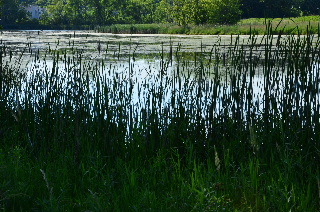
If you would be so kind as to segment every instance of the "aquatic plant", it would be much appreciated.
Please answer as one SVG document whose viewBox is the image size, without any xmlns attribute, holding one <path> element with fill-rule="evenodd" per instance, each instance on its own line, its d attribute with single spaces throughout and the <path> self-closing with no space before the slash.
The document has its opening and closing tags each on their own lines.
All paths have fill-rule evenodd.
<svg viewBox="0 0 320 212">
<path fill-rule="evenodd" d="M 261 40 L 253 33 L 244 43 L 241 36 L 232 36 L 230 44 L 214 43 L 210 51 L 182 52 L 179 45 L 165 44 L 148 67 L 139 67 L 139 59 L 133 50 L 121 54 L 123 44 L 119 43 L 116 51 L 96 48 L 96 52 L 109 54 L 106 60 L 87 58 L 83 50 L 74 48 L 70 41 L 70 49 L 62 50 L 51 46 L 43 52 L 34 50 L 30 43 L 21 54 L 29 54 L 33 61 L 25 66 L 13 50 L 2 46 L 0 54 L 1 67 L 0 72 L 0 173 L 2 177 L 0 192 L 0 207 L 7 211 L 39 209 L 49 211 L 74 210 L 78 211 L 131 210 L 216 211 L 290 211 L 317 211 L 320 197 L 316 199 L 318 192 L 319 174 L 318 170 L 320 129 L 319 79 L 319 37 L 314 34 L 294 36 L 274 35 L 272 25 L 266 27 L 267 33 Z M 123 59 L 124 54 L 127 62 L 115 63 Z M 170 45 L 167 53 L 165 45 Z"/>
</svg>

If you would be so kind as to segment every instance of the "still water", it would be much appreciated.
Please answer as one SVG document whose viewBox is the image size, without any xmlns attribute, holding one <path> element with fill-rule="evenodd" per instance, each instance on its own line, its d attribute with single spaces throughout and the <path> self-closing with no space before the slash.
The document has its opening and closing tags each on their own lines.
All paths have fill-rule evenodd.
<svg viewBox="0 0 320 212">
<path fill-rule="evenodd" d="M 121 105 L 127 108 L 127 112 L 137 117 L 141 116 L 141 111 L 149 110 L 156 105 L 160 115 L 164 111 L 171 112 L 181 105 L 187 106 L 186 112 L 200 116 L 204 119 L 216 116 L 222 113 L 238 116 L 245 121 L 247 112 L 258 114 L 267 110 L 283 112 L 283 104 L 292 104 L 292 111 L 297 111 L 304 106 L 305 100 L 311 101 L 311 107 L 318 108 L 319 98 L 319 93 L 316 85 L 313 94 L 304 92 L 305 78 L 315 84 L 319 83 L 319 57 L 312 57 L 306 67 L 302 68 L 305 73 L 303 80 L 301 75 L 292 74 L 303 70 L 298 70 L 299 63 L 292 68 L 288 62 L 290 54 L 295 55 L 294 51 L 287 50 L 285 46 L 292 45 L 299 37 L 257 36 L 208 36 L 198 35 L 194 36 L 184 35 L 119 35 L 100 33 L 96 33 L 92 31 L 2 31 L 0 40 L 3 54 L 2 65 L 19 72 L 15 74 L 20 78 L 20 87 L 12 87 L 10 98 L 13 107 L 28 99 L 38 104 L 51 89 L 59 88 L 61 96 L 69 92 L 75 92 L 79 94 L 88 96 L 87 101 L 81 103 L 90 105 L 92 115 L 96 113 L 96 102 L 88 99 L 97 99 L 102 102 L 100 94 L 101 90 L 107 91 L 103 98 L 108 98 L 108 104 L 115 107 Z M 79 78 L 87 80 L 89 86 L 83 88 Z M 313 46 L 318 45 L 316 38 L 311 41 Z M 50 84 L 54 78 L 55 84 Z M 78 104 L 73 99 L 73 105 Z"/>
</svg>

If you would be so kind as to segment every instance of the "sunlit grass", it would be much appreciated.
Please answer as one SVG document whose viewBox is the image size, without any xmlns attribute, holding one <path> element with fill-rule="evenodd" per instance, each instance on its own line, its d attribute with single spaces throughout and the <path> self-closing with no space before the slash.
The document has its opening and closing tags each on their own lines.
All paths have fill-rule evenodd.
<svg viewBox="0 0 320 212">
<path fill-rule="evenodd" d="M 318 27 L 320 19 L 320 16 L 301 16 L 303 17 L 283 18 L 254 18 L 244 19 L 240 20 L 237 24 L 233 25 L 211 25 L 207 24 L 203 25 L 195 25 L 179 26 L 172 24 L 135 24 L 133 25 L 117 24 L 109 26 L 102 26 L 95 28 L 96 31 L 109 33 L 120 34 L 178 34 L 201 35 L 242 35 L 259 34 L 261 35 L 268 34 L 266 26 L 270 22 L 274 29 L 272 31 L 273 34 L 277 34 L 281 33 L 290 35 L 295 34 L 318 33 Z"/>
</svg>

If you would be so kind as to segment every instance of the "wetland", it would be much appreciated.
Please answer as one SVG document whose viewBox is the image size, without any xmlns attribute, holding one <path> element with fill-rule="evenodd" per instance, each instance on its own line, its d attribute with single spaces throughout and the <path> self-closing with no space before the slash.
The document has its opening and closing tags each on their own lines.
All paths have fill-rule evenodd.
<svg viewBox="0 0 320 212">
<path fill-rule="evenodd" d="M 317 211 L 320 205 L 320 180 L 319 175 L 320 145 L 320 77 L 319 38 L 318 34 L 294 35 L 275 35 L 271 32 L 264 35 L 146 35 L 97 33 L 93 31 L 1 31 L 0 108 L 0 173 L 2 177 L 0 193 L 0 208 L 6 211 L 62 211 L 66 210 L 79 211 L 157 211 Z"/>
</svg>

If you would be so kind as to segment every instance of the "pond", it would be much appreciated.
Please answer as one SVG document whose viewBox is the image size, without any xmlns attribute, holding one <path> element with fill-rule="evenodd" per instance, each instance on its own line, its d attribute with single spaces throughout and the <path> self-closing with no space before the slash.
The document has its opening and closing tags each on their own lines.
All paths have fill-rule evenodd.
<svg viewBox="0 0 320 212">
<path fill-rule="evenodd" d="M 208 125 L 210 120 L 224 117 L 243 122 L 250 121 L 252 117 L 281 116 L 285 113 L 301 116 L 307 113 L 313 114 L 319 111 L 319 40 L 317 36 L 244 36 L 156 35 L 118 35 L 85 31 L 3 31 L 1 35 L 2 57 L 2 69 L 13 75 L 16 80 L 8 89 L 8 96 L 11 107 L 16 109 L 24 102 L 31 102 L 37 109 L 49 104 L 51 108 L 63 104 L 70 104 L 74 111 L 82 107 L 93 116 L 103 115 L 106 119 L 111 118 L 117 123 L 124 120 L 128 124 L 128 128 L 144 119 L 150 119 L 154 113 L 158 115 L 164 124 L 170 123 L 170 117 L 176 116 L 181 111 L 194 122 L 203 122 Z"/>
</svg>

